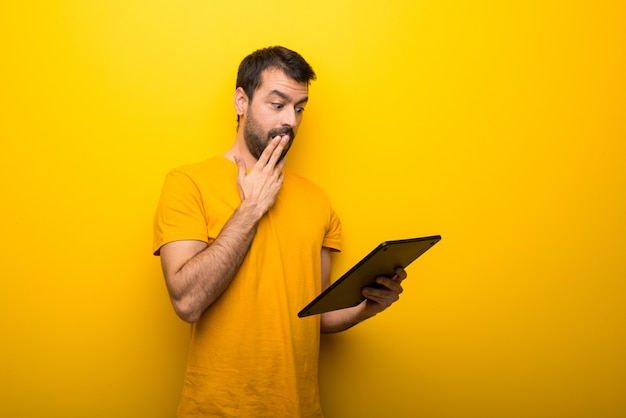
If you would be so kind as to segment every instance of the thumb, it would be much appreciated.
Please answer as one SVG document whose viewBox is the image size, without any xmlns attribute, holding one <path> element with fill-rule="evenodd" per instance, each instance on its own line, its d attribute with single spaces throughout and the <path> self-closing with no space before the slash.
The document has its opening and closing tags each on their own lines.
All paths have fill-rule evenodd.
<svg viewBox="0 0 626 418">
<path fill-rule="evenodd" d="M 235 154 L 234 159 L 237 165 L 238 171 L 237 183 L 240 196 L 241 200 L 245 200 L 245 194 L 242 186 L 246 176 L 246 165 L 244 160 Z"/>
</svg>

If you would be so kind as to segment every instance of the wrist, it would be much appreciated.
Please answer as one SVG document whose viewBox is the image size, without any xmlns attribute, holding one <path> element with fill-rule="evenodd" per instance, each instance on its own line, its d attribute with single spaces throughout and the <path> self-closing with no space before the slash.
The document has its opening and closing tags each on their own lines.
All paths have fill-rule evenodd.
<svg viewBox="0 0 626 418">
<path fill-rule="evenodd" d="M 240 204 L 236 211 L 239 216 L 251 222 L 256 225 L 265 214 L 266 211 L 262 210 L 259 205 L 255 203 L 248 200 L 243 200 Z"/>
</svg>

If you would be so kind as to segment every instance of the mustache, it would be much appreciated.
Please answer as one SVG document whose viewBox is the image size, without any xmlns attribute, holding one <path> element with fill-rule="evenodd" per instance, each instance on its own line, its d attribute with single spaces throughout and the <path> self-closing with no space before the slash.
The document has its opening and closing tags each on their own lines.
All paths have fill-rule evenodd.
<svg viewBox="0 0 626 418">
<path fill-rule="evenodd" d="M 270 139 L 278 135 L 287 135 L 289 136 L 291 140 L 293 140 L 295 135 L 293 129 L 289 127 L 285 126 L 284 127 L 280 127 L 271 129 L 268 133 L 268 139 Z"/>
</svg>

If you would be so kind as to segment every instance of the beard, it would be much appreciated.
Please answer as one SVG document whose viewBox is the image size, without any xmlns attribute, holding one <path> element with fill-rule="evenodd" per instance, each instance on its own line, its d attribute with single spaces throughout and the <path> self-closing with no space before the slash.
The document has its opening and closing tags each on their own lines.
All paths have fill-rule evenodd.
<svg viewBox="0 0 626 418">
<path fill-rule="evenodd" d="M 255 159 L 258 160 L 272 138 L 278 135 L 288 135 L 290 139 L 286 145 L 278 161 L 282 160 L 290 148 L 295 137 L 295 133 L 291 127 L 286 126 L 274 128 L 265 133 L 257 121 L 253 116 L 250 110 L 247 111 L 247 119 L 244 128 L 244 137 L 248 150 Z"/>
</svg>

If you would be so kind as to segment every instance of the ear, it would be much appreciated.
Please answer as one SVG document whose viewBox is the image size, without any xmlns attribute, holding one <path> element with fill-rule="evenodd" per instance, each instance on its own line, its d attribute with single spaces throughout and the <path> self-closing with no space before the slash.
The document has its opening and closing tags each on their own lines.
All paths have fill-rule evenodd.
<svg viewBox="0 0 626 418">
<path fill-rule="evenodd" d="M 234 94 L 234 106 L 237 113 L 239 116 L 246 114 L 247 109 L 249 101 L 248 97 L 242 87 L 238 87 Z"/>
</svg>

